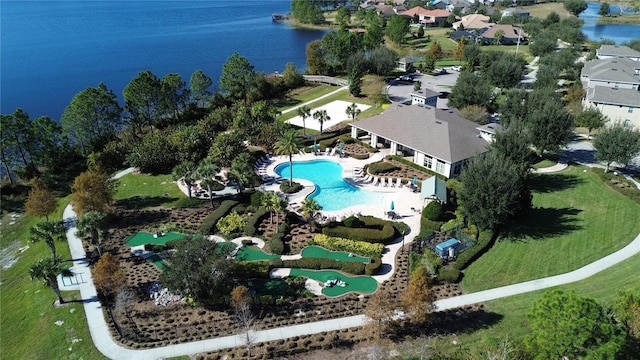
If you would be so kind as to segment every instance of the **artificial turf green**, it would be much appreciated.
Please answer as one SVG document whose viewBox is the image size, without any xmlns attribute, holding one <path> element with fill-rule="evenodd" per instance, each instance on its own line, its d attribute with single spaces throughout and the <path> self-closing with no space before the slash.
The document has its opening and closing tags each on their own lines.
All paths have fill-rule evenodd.
<svg viewBox="0 0 640 360">
<path fill-rule="evenodd" d="M 326 270 L 315 271 L 311 270 L 298 269 L 292 268 L 289 276 L 301 276 L 306 277 L 325 283 L 330 280 L 337 279 L 344 281 L 348 286 L 343 287 L 339 286 L 325 287 L 322 290 L 322 294 L 331 297 L 337 297 L 351 292 L 368 293 L 372 293 L 376 290 L 378 285 L 376 280 L 368 276 L 357 276 L 351 277 L 336 271 Z"/>
<path fill-rule="evenodd" d="M 370 258 L 360 256 L 353 254 L 349 257 L 350 253 L 337 251 L 331 251 L 321 247 L 317 246 L 310 246 L 303 249 L 301 253 L 303 258 L 323 258 L 335 260 L 343 262 L 357 262 L 370 263 Z"/>
<path fill-rule="evenodd" d="M 148 244 L 163 245 L 172 240 L 177 240 L 182 238 L 186 235 L 176 233 L 168 232 L 163 235 L 165 236 L 154 237 L 153 234 L 146 232 L 139 232 L 132 235 L 125 241 L 126 245 L 133 247 Z"/>
<path fill-rule="evenodd" d="M 272 254 L 265 253 L 264 251 L 259 248 L 255 246 L 244 246 L 239 249 L 235 259 L 242 261 L 250 261 L 271 260 L 280 258 L 280 255 Z"/>
</svg>

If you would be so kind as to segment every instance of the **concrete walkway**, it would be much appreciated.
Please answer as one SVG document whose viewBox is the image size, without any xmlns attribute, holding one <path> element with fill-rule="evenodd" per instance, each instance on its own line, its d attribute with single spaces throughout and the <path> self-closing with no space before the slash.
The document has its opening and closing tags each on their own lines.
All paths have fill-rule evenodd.
<svg viewBox="0 0 640 360">
<path fill-rule="evenodd" d="M 341 87 L 331 92 L 304 103 L 300 104 L 297 105 L 282 111 L 281 113 L 283 114 L 296 110 L 301 107 L 314 103 L 320 100 L 331 96 L 345 90 L 348 90 L 348 86 L 344 86 L 346 87 Z"/>
<path fill-rule="evenodd" d="M 79 290 L 82 298 L 92 340 L 99 351 L 107 357 L 114 359 L 159 359 L 219 350 L 226 348 L 243 346 L 241 338 L 237 335 L 142 350 L 136 350 L 124 348 L 112 339 L 91 275 L 81 239 L 77 237 L 75 223 L 76 215 L 70 205 L 65 208 L 63 219 L 71 225 L 67 232 L 67 237 L 74 265 L 71 269 L 74 273 L 81 276 L 82 281 L 64 290 Z M 572 272 L 545 278 L 440 300 L 435 303 L 437 312 L 486 301 L 534 291 L 582 280 L 627 259 L 640 252 L 640 233 L 630 244 L 618 251 Z M 262 342 L 283 339 L 306 334 L 313 334 L 365 325 L 367 320 L 364 315 L 346 317 L 259 331 L 255 332 L 256 342 Z M 119 177 L 132 171 L 129 169 L 114 176 Z"/>
</svg>

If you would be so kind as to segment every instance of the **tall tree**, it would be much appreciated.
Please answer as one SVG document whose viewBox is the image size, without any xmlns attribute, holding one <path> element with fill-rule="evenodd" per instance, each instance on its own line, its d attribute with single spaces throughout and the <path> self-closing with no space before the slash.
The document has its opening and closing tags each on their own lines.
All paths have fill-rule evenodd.
<svg viewBox="0 0 640 360">
<path fill-rule="evenodd" d="M 269 212 L 270 216 L 270 223 L 273 224 L 273 214 L 277 211 L 278 207 L 279 197 L 277 194 L 269 192 L 270 193 L 267 193 L 262 196 L 261 205 L 264 208 Z"/>
<path fill-rule="evenodd" d="M 307 73 L 313 75 L 317 75 L 326 74 L 328 66 L 325 57 L 325 51 L 322 45 L 321 40 L 314 40 L 307 44 L 305 53 L 306 57 Z"/>
<path fill-rule="evenodd" d="M 437 40 L 435 41 L 434 41 L 430 47 L 429 52 L 432 58 L 436 60 L 436 61 L 443 57 L 443 51 L 441 46 Z"/>
<path fill-rule="evenodd" d="M 195 184 L 196 178 L 197 177 L 196 172 L 197 168 L 194 163 L 190 162 L 183 162 L 178 165 L 174 168 L 172 172 L 172 176 L 174 180 L 178 181 L 182 180 L 187 188 L 188 196 L 191 200 L 192 196 L 192 189 Z"/>
<path fill-rule="evenodd" d="M 303 127 L 303 134 L 306 138 L 306 124 L 305 122 L 307 118 L 311 116 L 310 108 L 306 106 L 302 106 L 297 109 L 297 115 L 302 119 Z"/>
<path fill-rule="evenodd" d="M 96 290 L 105 296 L 110 296 L 119 292 L 123 287 L 125 283 L 125 276 L 124 271 L 120 266 L 119 259 L 107 252 L 103 254 L 97 262 L 93 272 L 95 287 L 96 285 Z"/>
<path fill-rule="evenodd" d="M 461 37 L 457 43 L 456 48 L 454 52 L 454 58 L 458 60 L 462 60 L 464 57 L 464 52 L 466 43 L 466 39 L 465 37 Z"/>
<path fill-rule="evenodd" d="M 30 238 L 31 242 L 37 242 L 42 241 L 46 243 L 49 248 L 51 252 L 53 257 L 56 257 L 56 252 L 55 241 L 61 241 L 65 239 L 65 229 L 63 224 L 59 221 L 54 221 L 44 220 L 31 227 L 30 232 Z"/>
<path fill-rule="evenodd" d="M 630 163 L 632 159 L 640 153 L 640 131 L 625 125 L 623 123 L 617 122 L 611 126 L 607 127 L 601 131 L 599 135 L 594 139 L 593 144 L 596 151 L 595 155 L 597 159 L 604 160 L 606 163 L 605 173 L 609 170 L 610 165 L 615 162 L 624 166 Z"/>
<path fill-rule="evenodd" d="M 61 259 L 55 256 L 53 257 L 43 258 L 34 263 L 30 268 L 29 273 L 31 280 L 42 280 L 45 285 L 50 287 L 55 293 L 60 304 L 65 303 L 58 285 L 57 276 L 62 272 Z"/>
<path fill-rule="evenodd" d="M 459 76 L 452 90 L 448 100 L 450 106 L 459 109 L 469 105 L 477 105 L 486 107 L 490 103 L 492 95 L 492 88 L 488 81 L 483 77 L 475 74 L 469 71 L 463 71 Z"/>
<path fill-rule="evenodd" d="M 239 154 L 247 150 L 243 142 L 243 140 L 239 135 L 237 131 L 233 131 L 231 132 L 226 132 L 218 134 L 213 142 L 209 151 L 209 156 L 212 158 L 213 162 L 224 168 L 231 166 L 232 160 Z"/>
<path fill-rule="evenodd" d="M 371 72 L 377 75 L 384 76 L 388 75 L 393 72 L 396 66 L 396 61 L 398 60 L 398 56 L 396 52 L 390 49 L 385 46 L 379 46 L 371 50 L 370 50 L 368 58 L 369 68 Z"/>
<path fill-rule="evenodd" d="M 431 310 L 433 297 L 432 296 L 429 285 L 429 278 L 430 276 L 426 266 L 422 265 L 415 269 L 411 273 L 407 289 L 402 294 L 402 304 L 411 321 L 418 323 L 424 322 Z"/>
<path fill-rule="evenodd" d="M 226 92 L 229 97 L 233 100 L 242 100 L 246 102 L 250 93 L 255 87 L 256 74 L 254 70 L 254 66 L 250 63 L 248 59 L 234 52 L 226 61 L 222 68 L 222 73 L 219 80 L 220 89 Z"/>
<path fill-rule="evenodd" d="M 212 188 L 216 182 L 215 177 L 220 170 L 219 166 L 215 164 L 212 158 L 207 158 L 198 165 L 198 167 L 196 171 L 197 177 L 207 188 L 210 201 L 212 207 L 214 206 L 213 199 L 213 193 Z"/>
<path fill-rule="evenodd" d="M 176 73 L 171 73 L 163 77 L 160 82 L 161 92 L 161 97 L 160 104 L 161 108 L 166 115 L 171 115 L 176 123 L 179 121 L 180 114 L 187 105 L 189 97 L 189 91 L 186 86 L 186 82 L 182 80 L 181 76 Z"/>
<path fill-rule="evenodd" d="M 299 73 L 294 63 L 289 62 L 285 65 L 285 69 L 282 73 L 284 83 L 286 87 L 292 89 L 304 85 L 305 81 L 303 75 Z"/>
<path fill-rule="evenodd" d="M 394 322 L 394 317 L 396 316 L 395 305 L 396 302 L 389 290 L 385 289 L 378 289 L 371 297 L 365 309 L 365 315 L 368 320 L 367 326 L 373 338 L 379 339 L 385 336 L 388 331 L 392 326 Z"/>
<path fill-rule="evenodd" d="M 528 316 L 531 330 L 524 340 L 525 350 L 535 359 L 591 358 L 596 359 L 615 359 L 624 344 L 625 338 L 623 329 L 604 308 L 592 299 L 578 296 L 575 292 L 564 292 L 560 290 L 546 291 L 542 298 L 535 302 Z"/>
<path fill-rule="evenodd" d="M 539 155 L 549 151 L 557 151 L 566 145 L 571 137 L 574 124 L 574 120 L 567 110 L 556 92 L 549 88 L 531 91 L 527 99 L 527 115 L 525 125 L 530 133 L 530 139 L 533 146 Z"/>
<path fill-rule="evenodd" d="M 386 34 L 390 40 L 397 44 L 403 43 L 405 35 L 409 32 L 409 21 L 407 17 L 402 15 L 394 14 L 387 23 Z"/>
<path fill-rule="evenodd" d="M 191 75 L 190 80 L 190 94 L 193 102 L 195 102 L 197 106 L 202 107 L 208 104 L 211 94 L 210 88 L 213 82 L 211 78 L 205 74 L 203 70 L 198 69 Z"/>
<path fill-rule="evenodd" d="M 238 187 L 238 192 L 242 192 L 246 188 L 250 186 L 255 183 L 256 179 L 256 175 L 253 169 L 251 157 L 248 152 L 242 152 L 235 157 L 232 161 L 231 166 L 228 172 L 227 171 L 227 176 L 231 181 L 235 182 Z"/>
<path fill-rule="evenodd" d="M 241 338 L 245 345 L 250 357 L 251 355 L 251 348 L 256 339 L 255 333 L 253 333 L 253 325 L 255 318 L 251 309 L 251 295 L 248 288 L 242 285 L 237 285 L 231 292 L 231 304 L 234 309 L 235 317 L 242 330 Z"/>
<path fill-rule="evenodd" d="M 95 143 L 114 135 L 121 125 L 121 117 L 122 109 L 118 103 L 116 95 L 101 82 L 97 87 L 89 87 L 75 95 L 71 102 L 66 108 L 61 118 L 61 122 L 65 130 L 70 136 L 80 147 L 85 154 L 91 152 Z"/>
<path fill-rule="evenodd" d="M 102 248 L 101 241 L 106 235 L 106 221 L 107 215 L 96 211 L 91 211 L 86 213 L 81 217 L 79 219 L 77 225 L 78 236 L 85 237 L 89 236 L 93 245 L 97 247 L 99 255 L 102 256 Z"/>
<path fill-rule="evenodd" d="M 576 118 L 576 126 L 586 127 L 588 131 L 588 136 L 590 139 L 592 130 L 601 128 L 605 125 L 608 120 L 608 118 L 601 113 L 597 108 L 590 108 L 585 110 L 578 114 Z"/>
<path fill-rule="evenodd" d="M 125 109 L 129 114 L 128 121 L 133 130 L 140 132 L 144 126 L 153 126 L 159 118 L 161 114 L 161 105 L 162 97 L 161 80 L 149 70 L 140 73 L 127 84 L 123 91 L 123 96 L 125 100 Z"/>
<path fill-rule="evenodd" d="M 351 20 L 351 14 L 348 8 L 343 6 L 339 9 L 338 10 L 336 14 L 335 20 L 341 28 L 345 28 L 350 24 Z"/>
<path fill-rule="evenodd" d="M 464 185 L 458 197 L 464 204 L 464 216 L 480 228 L 493 230 L 499 225 L 504 223 L 512 216 L 522 210 L 523 198 L 530 197 L 523 182 L 519 177 L 512 161 L 501 155 L 490 151 L 486 155 L 474 157 L 460 176 L 460 180 Z"/>
<path fill-rule="evenodd" d="M 211 304 L 220 303 L 224 296 L 229 294 L 236 280 L 236 261 L 229 257 L 231 250 L 228 246 L 222 246 L 218 243 L 213 243 L 205 237 L 187 237 L 175 242 L 174 251 L 170 253 L 167 259 L 167 265 L 160 276 L 160 281 L 173 292 L 178 292 L 186 296 L 192 297 L 198 304 Z"/>
<path fill-rule="evenodd" d="M 350 117 L 352 120 L 352 122 L 354 122 L 361 112 L 361 111 L 355 103 L 353 103 L 347 107 L 345 111 L 346 115 Z"/>
<path fill-rule="evenodd" d="M 292 130 L 285 132 L 282 138 L 277 141 L 275 145 L 275 151 L 277 155 L 285 155 L 289 157 L 290 176 L 289 181 L 289 186 L 292 186 L 293 180 L 292 156 L 300 151 L 302 147 L 302 143 L 297 136 L 296 132 Z"/>
<path fill-rule="evenodd" d="M 303 215 L 309 223 L 312 231 L 314 231 L 315 223 L 315 219 L 318 215 L 322 207 L 318 204 L 316 200 L 312 198 L 305 198 L 301 204 L 301 210 Z"/>
<path fill-rule="evenodd" d="M 529 133 L 521 120 L 511 121 L 508 127 L 504 127 L 503 130 L 495 134 L 494 141 L 489 145 L 491 150 L 511 160 L 519 173 L 519 177 L 523 179 L 527 177 L 530 165 L 529 160 L 531 153 L 531 143 L 529 139 Z"/>
<path fill-rule="evenodd" d="M 115 182 L 109 178 L 106 174 L 89 171 L 82 173 L 76 177 L 72 186 L 72 192 L 70 202 L 76 214 L 80 217 L 91 211 L 96 211 L 105 213 L 110 211 L 115 189 Z"/>
<path fill-rule="evenodd" d="M 313 118 L 317 120 L 319 122 L 320 128 L 320 134 L 324 133 L 323 132 L 323 126 L 324 122 L 329 121 L 330 119 L 329 115 L 328 115 L 326 110 L 318 110 L 313 113 Z"/>
<path fill-rule="evenodd" d="M 325 21 L 323 13 L 320 7 L 320 3 L 316 1 L 312 0 L 292 0 L 291 5 L 291 12 L 294 18 L 301 23 L 312 24 L 316 25 L 321 24 Z"/>
<path fill-rule="evenodd" d="M 571 13 L 575 16 L 577 16 L 585 10 L 587 9 L 587 5 L 586 1 L 582 0 L 564 0 L 563 4 L 564 4 L 565 9 Z"/>
<path fill-rule="evenodd" d="M 56 198 L 52 191 L 41 181 L 37 177 L 31 180 L 32 187 L 25 203 L 25 211 L 29 216 L 36 217 L 40 217 L 44 216 L 48 221 L 48 215 L 52 213 L 56 209 L 57 205 Z"/>
</svg>

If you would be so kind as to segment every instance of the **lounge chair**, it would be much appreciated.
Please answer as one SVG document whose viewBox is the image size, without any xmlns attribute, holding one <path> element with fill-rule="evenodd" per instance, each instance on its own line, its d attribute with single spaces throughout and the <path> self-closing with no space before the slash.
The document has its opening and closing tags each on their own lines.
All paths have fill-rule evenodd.
<svg viewBox="0 0 640 360">
<path fill-rule="evenodd" d="M 362 181 L 363 183 L 367 183 L 371 182 L 372 178 L 371 175 L 367 174 Z"/>
<path fill-rule="evenodd" d="M 331 150 L 331 148 L 327 147 L 325 150 L 325 151 L 324 155 L 327 156 L 328 156 Z"/>
<path fill-rule="evenodd" d="M 395 187 L 395 183 L 396 184 L 393 178 L 389 178 L 388 181 L 388 186 L 391 187 Z"/>
<path fill-rule="evenodd" d="M 398 178 L 396 182 L 396 187 L 398 188 L 402 188 L 403 184 L 402 183 L 402 178 Z"/>
<path fill-rule="evenodd" d="M 390 182 L 391 179 L 387 178 L 383 178 L 382 181 L 382 186 L 385 187 L 389 186 Z"/>
<path fill-rule="evenodd" d="M 334 156 L 336 152 L 336 149 L 334 148 L 332 148 L 330 154 L 330 156 Z"/>
<path fill-rule="evenodd" d="M 371 185 L 376 186 L 377 186 L 379 179 L 378 177 L 374 177 L 374 179 Z"/>
</svg>

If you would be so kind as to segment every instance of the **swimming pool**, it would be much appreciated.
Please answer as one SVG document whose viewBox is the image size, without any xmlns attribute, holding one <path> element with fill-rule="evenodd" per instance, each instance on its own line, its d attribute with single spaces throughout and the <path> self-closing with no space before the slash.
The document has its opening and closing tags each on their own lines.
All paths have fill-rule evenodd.
<svg viewBox="0 0 640 360">
<path fill-rule="evenodd" d="M 335 162 L 326 160 L 311 160 L 313 161 L 293 162 L 293 178 L 305 179 L 312 182 L 316 185 L 316 189 L 309 197 L 315 199 L 322 207 L 326 211 L 334 211 L 357 205 L 365 205 L 384 206 L 385 194 L 363 190 L 356 187 L 344 181 L 342 177 L 343 169 L 341 165 Z M 288 179 L 291 173 L 289 163 L 279 164 L 274 170 L 278 175 Z"/>
</svg>

